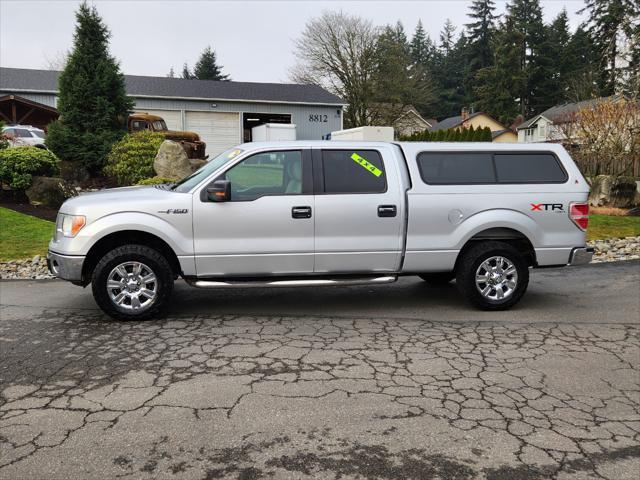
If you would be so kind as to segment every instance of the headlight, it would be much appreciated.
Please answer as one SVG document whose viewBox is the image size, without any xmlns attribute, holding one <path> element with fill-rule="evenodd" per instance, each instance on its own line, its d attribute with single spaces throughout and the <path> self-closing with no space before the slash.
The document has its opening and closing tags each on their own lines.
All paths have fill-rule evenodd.
<svg viewBox="0 0 640 480">
<path fill-rule="evenodd" d="M 80 230 L 85 226 L 86 222 L 86 217 L 81 215 L 73 215 L 59 214 L 56 224 L 56 233 L 60 233 L 66 237 L 75 237 Z"/>
</svg>

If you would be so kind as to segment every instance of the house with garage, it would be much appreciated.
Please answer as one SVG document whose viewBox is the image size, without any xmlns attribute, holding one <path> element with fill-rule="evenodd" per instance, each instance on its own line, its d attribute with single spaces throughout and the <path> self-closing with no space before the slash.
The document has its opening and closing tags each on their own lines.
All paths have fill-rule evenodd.
<svg viewBox="0 0 640 480">
<path fill-rule="evenodd" d="M 487 114 L 483 112 L 476 112 L 470 111 L 466 108 L 462 108 L 461 115 L 446 118 L 437 123 L 429 129 L 432 132 L 442 130 L 474 127 L 474 129 L 489 127 L 492 134 L 492 142 L 517 142 L 517 136 L 515 132 Z"/>
<path fill-rule="evenodd" d="M 295 124 L 297 139 L 319 140 L 331 132 L 343 129 L 343 115 L 344 101 L 321 87 L 313 85 L 198 80 L 162 77 L 125 75 L 127 93 L 135 102 L 134 112 L 144 112 L 161 116 L 166 122 L 169 129 L 195 131 L 207 145 L 207 154 L 211 157 L 235 145 L 252 140 L 252 128 L 267 123 Z M 0 104 L 5 97 L 15 103 L 16 114 L 11 116 L 13 106 L 0 107 L 0 118 L 6 123 L 28 123 L 30 117 L 24 114 L 34 108 L 32 115 L 38 111 L 52 120 L 57 117 L 58 79 L 60 72 L 47 70 L 0 68 Z M 24 109 L 24 113 L 19 114 L 17 109 Z M 42 120 L 38 126 L 46 127 Z"/>
</svg>

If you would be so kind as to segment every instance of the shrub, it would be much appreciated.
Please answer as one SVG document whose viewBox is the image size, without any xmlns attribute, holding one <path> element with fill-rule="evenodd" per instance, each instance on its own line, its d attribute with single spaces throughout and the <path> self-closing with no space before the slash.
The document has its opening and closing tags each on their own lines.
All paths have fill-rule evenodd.
<svg viewBox="0 0 640 480">
<path fill-rule="evenodd" d="M 47 150 L 30 146 L 20 146 L 22 147 L 8 148 L 0 150 L 0 181 L 8 185 L 15 190 L 24 190 L 30 187 L 33 176 L 54 176 L 58 174 L 58 159 L 53 153 Z"/>
<path fill-rule="evenodd" d="M 114 145 L 107 157 L 107 163 L 103 171 L 107 176 L 114 177 L 120 186 L 133 185 L 145 179 L 148 179 L 154 176 L 153 162 L 160 146 L 164 140 L 164 135 L 148 131 L 141 131 L 132 134 L 128 134 L 121 140 Z"/>
<path fill-rule="evenodd" d="M 170 183 L 174 183 L 175 181 L 176 180 L 170 178 L 158 176 L 153 176 L 155 177 L 147 178 L 142 180 L 137 183 L 139 185 L 154 185 Z"/>
</svg>

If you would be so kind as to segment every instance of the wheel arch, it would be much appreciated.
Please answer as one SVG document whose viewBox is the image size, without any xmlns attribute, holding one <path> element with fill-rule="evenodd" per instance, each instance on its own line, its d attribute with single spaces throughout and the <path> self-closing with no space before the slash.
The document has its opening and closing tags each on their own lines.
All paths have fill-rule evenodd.
<svg viewBox="0 0 640 480">
<path fill-rule="evenodd" d="M 457 269 L 459 263 L 467 251 L 479 242 L 486 241 L 501 241 L 511 245 L 519 251 L 523 256 L 528 266 L 537 266 L 537 261 L 535 249 L 529 237 L 521 231 L 511 226 L 499 226 L 486 228 L 475 233 L 467 239 L 458 253 L 455 264 L 455 269 Z"/>
<path fill-rule="evenodd" d="M 139 230 L 123 230 L 108 234 L 101 238 L 92 245 L 87 254 L 82 269 L 82 284 L 85 286 L 90 283 L 93 271 L 100 260 L 106 253 L 115 248 L 129 244 L 135 244 L 147 246 L 156 250 L 162 254 L 168 261 L 172 269 L 175 279 L 182 274 L 181 267 L 177 255 L 170 245 L 164 240 L 158 236 L 148 232 Z"/>
</svg>

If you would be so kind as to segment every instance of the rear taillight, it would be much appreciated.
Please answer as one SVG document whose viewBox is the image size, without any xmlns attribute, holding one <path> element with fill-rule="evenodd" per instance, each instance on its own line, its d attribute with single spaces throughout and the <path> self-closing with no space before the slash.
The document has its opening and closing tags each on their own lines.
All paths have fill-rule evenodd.
<svg viewBox="0 0 640 480">
<path fill-rule="evenodd" d="M 589 215 L 589 207 L 588 203 L 570 203 L 569 215 L 571 219 L 581 230 L 586 231 L 588 227 Z"/>
</svg>

